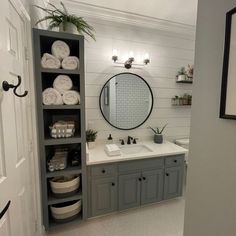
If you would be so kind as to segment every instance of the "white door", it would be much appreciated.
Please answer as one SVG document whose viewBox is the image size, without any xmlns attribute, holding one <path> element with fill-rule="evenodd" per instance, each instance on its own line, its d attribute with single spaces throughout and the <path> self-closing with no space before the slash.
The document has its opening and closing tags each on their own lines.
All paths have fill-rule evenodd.
<svg viewBox="0 0 236 236">
<path fill-rule="evenodd" d="M 11 200 L 9 208 L 0 220 L 0 236 L 35 236 L 33 229 L 34 223 L 34 211 L 32 201 L 32 190 L 30 187 L 31 178 L 30 174 L 29 145 L 29 132 L 31 127 L 28 117 L 28 111 L 29 95 L 22 98 L 15 96 L 12 89 L 6 92 L 2 88 L 2 81 L 6 81 L 12 84 L 17 84 L 19 75 L 22 79 L 22 83 L 16 91 L 21 94 L 26 90 L 28 85 L 27 66 L 27 62 L 25 54 L 26 32 L 26 27 L 25 20 L 19 12 L 19 8 L 16 7 L 16 0 L 1 0 L 0 9 L 0 98 L 0 187 L 0 213 Z"/>
</svg>

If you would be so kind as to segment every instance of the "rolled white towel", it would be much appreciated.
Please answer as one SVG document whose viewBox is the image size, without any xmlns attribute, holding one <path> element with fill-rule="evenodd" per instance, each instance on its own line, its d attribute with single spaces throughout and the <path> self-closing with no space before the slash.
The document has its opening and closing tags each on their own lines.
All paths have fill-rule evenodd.
<svg viewBox="0 0 236 236">
<path fill-rule="evenodd" d="M 77 57 L 73 56 L 69 56 L 65 58 L 64 58 L 62 62 L 62 67 L 63 69 L 74 70 L 79 69 L 79 59 Z"/>
<path fill-rule="evenodd" d="M 61 64 L 59 59 L 52 55 L 47 53 L 44 53 L 42 58 L 41 60 L 41 64 L 43 68 L 56 69 L 60 68 Z"/>
<path fill-rule="evenodd" d="M 55 89 L 53 88 L 48 88 L 44 90 L 42 96 L 43 94 L 43 104 L 46 105 L 62 105 L 63 103 L 61 94 Z"/>
<path fill-rule="evenodd" d="M 72 89 L 73 85 L 73 83 L 70 77 L 66 75 L 58 75 L 55 79 L 53 83 L 53 88 L 55 89 L 62 94 L 64 93 L 62 92 Z"/>
<path fill-rule="evenodd" d="M 69 105 L 75 105 L 80 103 L 80 95 L 78 91 L 70 90 L 68 91 L 64 91 L 63 95 L 62 96 L 62 97 L 64 104 Z"/>
<path fill-rule="evenodd" d="M 60 60 L 63 60 L 64 58 L 69 56 L 70 54 L 70 49 L 68 45 L 63 41 L 59 40 L 56 40 L 52 45 L 51 49 L 52 55 L 53 55 Z"/>
</svg>

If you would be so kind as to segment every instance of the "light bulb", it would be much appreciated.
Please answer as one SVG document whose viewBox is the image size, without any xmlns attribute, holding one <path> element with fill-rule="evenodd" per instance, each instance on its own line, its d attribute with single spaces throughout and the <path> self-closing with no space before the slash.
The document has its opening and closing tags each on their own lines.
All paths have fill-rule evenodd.
<svg viewBox="0 0 236 236">
<path fill-rule="evenodd" d="M 131 51 L 129 53 L 129 58 L 134 58 L 134 53 L 135 52 Z"/>
<path fill-rule="evenodd" d="M 113 49 L 113 54 L 111 55 L 115 56 L 118 56 L 118 52 L 117 49 Z"/>
<path fill-rule="evenodd" d="M 149 57 L 149 53 L 145 53 L 144 58 L 144 60 L 149 59 L 151 59 Z"/>
</svg>

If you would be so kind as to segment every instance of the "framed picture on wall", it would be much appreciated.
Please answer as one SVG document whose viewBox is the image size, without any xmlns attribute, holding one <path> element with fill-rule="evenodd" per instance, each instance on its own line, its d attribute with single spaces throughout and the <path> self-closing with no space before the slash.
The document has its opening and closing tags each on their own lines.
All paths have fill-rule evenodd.
<svg viewBox="0 0 236 236">
<path fill-rule="evenodd" d="M 235 8 L 226 13 L 226 22 L 225 39 L 224 58 L 223 67 L 222 80 L 221 95 L 220 114 L 220 118 L 229 119 L 236 119 L 236 8 Z"/>
</svg>

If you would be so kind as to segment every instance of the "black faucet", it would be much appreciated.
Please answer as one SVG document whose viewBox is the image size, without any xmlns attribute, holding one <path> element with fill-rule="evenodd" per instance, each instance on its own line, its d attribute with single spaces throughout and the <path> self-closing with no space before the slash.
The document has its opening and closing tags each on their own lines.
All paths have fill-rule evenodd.
<svg viewBox="0 0 236 236">
<path fill-rule="evenodd" d="M 133 137 L 129 136 L 128 135 L 127 144 L 131 144 L 131 140 L 133 140 Z"/>
</svg>

